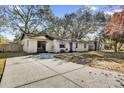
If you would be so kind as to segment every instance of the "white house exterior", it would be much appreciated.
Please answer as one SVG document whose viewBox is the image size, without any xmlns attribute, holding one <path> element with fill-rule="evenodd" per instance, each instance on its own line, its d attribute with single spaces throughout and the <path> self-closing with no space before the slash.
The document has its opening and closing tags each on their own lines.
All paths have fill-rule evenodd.
<svg viewBox="0 0 124 93">
<path fill-rule="evenodd" d="M 124 44 L 122 44 L 121 48 L 124 48 Z"/>
<path fill-rule="evenodd" d="M 23 51 L 27 53 L 33 53 L 42 52 L 40 53 L 45 52 L 52 52 L 56 53 L 61 52 L 69 52 L 71 47 L 70 44 L 70 40 L 66 40 L 57 38 L 51 37 L 47 35 L 36 36 L 32 35 L 24 35 L 22 38 Z M 71 43 L 73 44 L 72 47 L 72 51 L 88 51 L 89 49 L 89 43 L 85 41 L 81 42 L 83 41 L 76 41 Z"/>
</svg>

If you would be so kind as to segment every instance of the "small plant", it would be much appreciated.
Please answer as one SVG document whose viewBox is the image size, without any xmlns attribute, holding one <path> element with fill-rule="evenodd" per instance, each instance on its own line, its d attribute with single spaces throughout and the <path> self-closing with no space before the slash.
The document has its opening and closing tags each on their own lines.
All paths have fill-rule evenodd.
<svg viewBox="0 0 124 93">
<path fill-rule="evenodd" d="M 65 53 L 65 51 L 66 50 L 62 49 L 61 48 L 60 53 Z"/>
<path fill-rule="evenodd" d="M 124 48 L 120 48 L 120 51 L 124 51 Z"/>
</svg>

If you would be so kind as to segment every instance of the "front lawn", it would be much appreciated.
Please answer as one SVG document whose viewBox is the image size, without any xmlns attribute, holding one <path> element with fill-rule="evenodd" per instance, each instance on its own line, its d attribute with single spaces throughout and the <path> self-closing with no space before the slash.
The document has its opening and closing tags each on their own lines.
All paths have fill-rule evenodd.
<svg viewBox="0 0 124 93">
<path fill-rule="evenodd" d="M 2 75 L 4 68 L 5 60 L 4 59 L 0 59 L 0 80 Z"/>
<path fill-rule="evenodd" d="M 16 57 L 29 55 L 27 53 L 21 52 L 8 52 L 6 53 L 0 53 L 0 59 L 7 58 Z"/>
<path fill-rule="evenodd" d="M 97 68 L 106 69 L 117 71 L 124 73 L 124 52 L 117 52 L 119 53 L 112 52 L 108 51 L 110 52 L 103 51 L 105 52 L 97 52 L 93 51 L 95 52 L 90 52 L 74 53 L 65 53 L 56 55 L 55 57 L 60 59 L 65 60 L 68 62 L 74 62 L 74 63 L 86 65 Z"/>
</svg>

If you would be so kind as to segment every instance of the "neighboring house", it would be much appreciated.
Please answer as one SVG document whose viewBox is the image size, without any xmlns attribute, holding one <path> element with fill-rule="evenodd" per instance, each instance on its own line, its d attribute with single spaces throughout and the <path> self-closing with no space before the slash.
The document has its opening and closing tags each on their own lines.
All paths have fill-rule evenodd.
<svg viewBox="0 0 124 93">
<path fill-rule="evenodd" d="M 69 52 L 71 50 L 71 41 L 66 39 L 62 39 L 62 38 L 52 36 L 45 34 L 40 35 L 39 33 L 39 35 L 29 34 L 23 34 L 21 38 L 23 47 L 23 51 L 27 52 L 28 53 L 46 52 L 52 52 L 56 53 L 61 52 Z M 72 42 L 73 44 L 72 51 L 88 51 L 89 49 L 89 42 L 79 40 L 75 40 L 77 41 Z"/>
<path fill-rule="evenodd" d="M 124 48 L 124 44 L 122 44 L 121 48 Z"/>
<path fill-rule="evenodd" d="M 100 51 L 102 50 L 111 49 L 111 45 L 103 42 L 99 43 L 98 41 L 97 44 L 96 49 Z M 91 41 L 89 41 L 89 51 L 94 51 L 95 49 L 95 45 L 93 40 Z"/>
</svg>

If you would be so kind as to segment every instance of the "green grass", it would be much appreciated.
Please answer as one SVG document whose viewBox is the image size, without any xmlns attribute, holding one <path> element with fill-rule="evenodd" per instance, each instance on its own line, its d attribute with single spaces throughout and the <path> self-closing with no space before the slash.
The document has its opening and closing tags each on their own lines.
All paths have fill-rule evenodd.
<svg viewBox="0 0 124 93">
<path fill-rule="evenodd" d="M 124 48 L 120 48 L 120 50 L 118 50 L 124 52 Z"/>
<path fill-rule="evenodd" d="M 25 56 L 29 54 L 22 52 L 11 52 L 9 53 L 0 53 L 0 59 L 2 59 L 5 58 L 3 59 L 14 57 Z"/>
<path fill-rule="evenodd" d="M 5 59 L 0 59 L 0 78 L 3 72 L 4 67 Z"/>
</svg>

